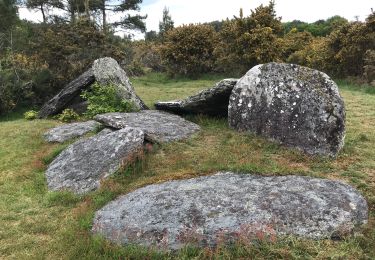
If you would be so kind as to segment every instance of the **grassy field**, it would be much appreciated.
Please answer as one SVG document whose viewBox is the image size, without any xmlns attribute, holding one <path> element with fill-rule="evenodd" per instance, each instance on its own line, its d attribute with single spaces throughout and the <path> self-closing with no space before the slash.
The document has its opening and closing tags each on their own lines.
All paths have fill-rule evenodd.
<svg viewBox="0 0 375 260">
<path fill-rule="evenodd" d="M 238 133 L 229 129 L 225 119 L 218 119 L 196 116 L 187 118 L 201 125 L 202 131 L 192 139 L 158 147 L 144 155 L 143 159 L 105 181 L 101 189 L 83 197 L 79 197 L 66 192 L 47 192 L 44 176 L 46 166 L 66 145 L 54 145 L 43 142 L 41 135 L 49 128 L 60 123 L 50 120 L 25 121 L 18 113 L 0 119 L 0 259 L 121 259 L 125 258 L 138 259 L 163 258 L 198 259 L 214 258 L 225 259 L 249 258 L 258 259 L 375 259 L 375 96 L 372 90 L 351 86 L 340 81 L 340 90 L 347 106 L 347 131 L 345 147 L 336 160 L 307 156 L 297 151 L 288 149 L 255 136 Z M 90 234 L 91 223 L 94 212 L 119 195 L 149 184 L 175 179 L 180 179 L 210 174 L 220 170 L 228 170 L 267 175 L 295 174 L 342 180 L 358 188 L 368 201 L 370 209 L 370 221 L 362 233 L 341 241 L 322 240 L 318 241 L 306 240 L 293 237 L 280 238 L 276 242 L 260 241 L 251 245 L 236 244 L 229 247 L 221 246 L 215 249 L 203 249 L 188 248 L 174 253 L 160 253 L 133 246 L 123 247 L 116 246 Z M 132 80 L 137 92 L 150 107 L 157 100 L 166 100 L 184 97 L 210 86 L 222 78 L 213 76 L 194 81 L 185 79 L 171 80 L 160 74 L 152 74 Z"/>
</svg>

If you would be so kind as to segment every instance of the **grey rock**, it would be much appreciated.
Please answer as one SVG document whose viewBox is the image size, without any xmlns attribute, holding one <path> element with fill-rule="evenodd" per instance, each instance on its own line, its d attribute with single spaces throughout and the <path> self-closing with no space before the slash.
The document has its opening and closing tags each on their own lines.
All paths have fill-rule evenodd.
<svg viewBox="0 0 375 260">
<path fill-rule="evenodd" d="M 136 244 L 144 246 L 155 246 L 167 249 L 179 249 L 187 243 L 195 242 L 197 246 L 214 246 L 219 242 L 232 242 L 238 239 L 254 239 L 259 231 L 271 236 L 294 235 L 312 239 L 335 238 L 342 238 L 356 231 L 357 227 L 367 223 L 368 217 L 368 208 L 366 200 L 354 188 L 341 182 L 329 180 L 297 176 L 278 176 L 268 177 L 244 174 L 220 173 L 215 175 L 186 180 L 173 181 L 147 186 L 120 197 L 106 205 L 95 214 L 92 231 L 103 236 L 107 239 L 120 244 Z"/>
<path fill-rule="evenodd" d="M 38 115 L 39 118 L 45 118 L 49 116 L 57 114 L 66 108 L 73 107 L 75 102 L 73 102 L 75 98 L 79 97 L 82 91 L 82 90 L 86 89 L 95 82 L 95 78 L 92 70 L 90 69 L 69 83 L 55 96 L 52 99 L 45 103 L 39 112 Z M 80 103 L 84 100 L 76 101 Z"/>
<path fill-rule="evenodd" d="M 87 103 L 80 96 L 83 90 L 87 90 L 93 83 L 97 82 L 104 84 L 112 83 L 116 88 L 118 96 L 123 99 L 129 100 L 134 104 L 136 109 L 147 109 L 147 107 L 141 99 L 136 95 L 134 90 L 125 71 L 120 67 L 116 60 L 106 57 L 94 61 L 92 67 L 76 79 L 71 82 L 65 87 L 54 97 L 43 105 L 38 114 L 38 118 L 43 118 L 60 113 L 63 110 L 67 108 L 73 108 L 76 112 L 83 113 L 87 108 Z"/>
<path fill-rule="evenodd" d="M 191 122 L 186 120 L 179 116 L 159 111 L 151 110 L 140 111 L 142 112 L 130 113 L 109 113 L 95 116 L 94 119 L 111 128 L 120 129 L 125 127 L 129 127 L 141 129 L 145 134 L 145 139 L 151 142 L 161 143 L 181 140 L 189 137 L 193 134 L 200 130 L 199 126 Z"/>
<path fill-rule="evenodd" d="M 101 126 L 101 124 L 95 121 L 91 120 L 92 121 L 74 123 L 62 125 L 51 129 L 43 135 L 44 139 L 48 142 L 55 142 L 62 143 L 68 140 L 85 135 L 86 133 L 94 131 L 99 127 Z"/>
<path fill-rule="evenodd" d="M 231 94 L 232 90 L 236 83 L 237 83 L 238 79 L 224 79 L 216 84 L 214 87 L 204 90 L 195 95 L 189 97 L 183 100 L 179 100 L 163 102 L 158 102 L 154 105 L 156 109 L 171 112 L 178 114 L 204 114 L 214 116 L 228 116 L 228 110 L 229 98 Z"/>
<path fill-rule="evenodd" d="M 104 135 L 109 134 L 114 132 L 115 130 L 110 128 L 105 128 L 99 132 L 98 135 Z M 117 130 L 119 129 L 115 129 Z"/>
<path fill-rule="evenodd" d="M 228 120 L 231 127 L 241 131 L 249 131 L 269 138 L 291 147 L 295 147 L 309 154 L 336 156 L 344 144 L 345 130 L 345 110 L 344 103 L 339 93 L 337 85 L 325 74 L 319 71 L 296 65 L 288 64 L 269 63 L 256 66 L 238 81 L 231 94 L 229 105 Z"/>
<path fill-rule="evenodd" d="M 97 189 L 100 185 L 100 181 L 105 178 L 116 172 L 121 166 L 134 159 L 135 154 L 143 148 L 144 136 L 143 132 L 137 129 L 129 128 L 125 128 L 118 131 L 108 134 L 97 135 L 86 139 L 80 140 L 71 145 L 53 160 L 46 172 L 46 176 L 49 190 L 57 191 L 62 190 L 66 190 L 71 191 L 77 194 L 82 194 Z"/>
<path fill-rule="evenodd" d="M 115 85 L 117 89 L 119 95 L 122 99 L 129 100 L 135 105 L 137 109 L 147 109 L 147 107 L 141 99 L 136 95 L 134 90 L 126 73 L 113 58 L 106 57 L 94 61 L 92 68 L 96 81 L 102 84 L 107 84 L 111 83 Z"/>
</svg>

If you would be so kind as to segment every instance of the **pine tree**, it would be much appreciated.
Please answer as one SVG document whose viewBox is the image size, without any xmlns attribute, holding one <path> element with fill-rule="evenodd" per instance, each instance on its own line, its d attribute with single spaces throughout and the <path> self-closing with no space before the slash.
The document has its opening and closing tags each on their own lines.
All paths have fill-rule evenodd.
<svg viewBox="0 0 375 260">
<path fill-rule="evenodd" d="M 161 37 L 163 38 L 163 35 L 168 31 L 174 28 L 174 21 L 173 21 L 169 12 L 169 9 L 166 7 L 164 7 L 163 12 L 163 17 L 161 22 L 159 22 L 159 29 Z"/>
<path fill-rule="evenodd" d="M 118 21 L 112 23 L 108 23 L 107 16 L 108 12 L 113 13 L 125 13 L 129 11 L 139 11 L 142 0 L 100 0 L 99 9 L 102 15 L 102 21 L 103 29 L 106 33 L 110 26 L 119 27 L 125 30 L 140 30 L 141 32 L 145 32 L 146 28 L 144 20 L 147 18 L 147 15 L 134 14 L 129 14 L 129 13 L 124 16 Z"/>
<path fill-rule="evenodd" d="M 63 8 L 63 4 L 62 1 L 58 0 L 26 0 L 26 4 L 27 8 L 32 9 L 36 9 L 40 11 L 42 13 L 43 23 L 46 23 L 48 18 L 47 16 L 49 10 L 54 8 L 58 8 L 62 9 Z"/>
</svg>

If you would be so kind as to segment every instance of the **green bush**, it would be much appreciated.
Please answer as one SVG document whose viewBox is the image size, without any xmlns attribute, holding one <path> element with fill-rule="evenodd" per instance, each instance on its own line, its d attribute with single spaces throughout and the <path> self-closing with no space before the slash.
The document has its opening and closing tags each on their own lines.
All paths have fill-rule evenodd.
<svg viewBox="0 0 375 260">
<path fill-rule="evenodd" d="M 37 118 L 37 114 L 39 113 L 33 110 L 31 110 L 24 113 L 24 118 L 28 120 L 33 120 Z"/>
<path fill-rule="evenodd" d="M 162 60 L 168 73 L 172 75 L 196 76 L 202 73 L 210 72 L 212 70 L 214 63 L 213 53 L 217 37 L 214 28 L 208 25 L 194 24 L 186 25 L 172 29 L 165 33 L 164 43 L 161 49 Z"/>
<path fill-rule="evenodd" d="M 64 109 L 61 114 L 57 115 L 57 119 L 63 122 L 70 122 L 75 121 L 79 119 L 79 115 L 72 109 Z"/>
<path fill-rule="evenodd" d="M 135 107 L 133 103 L 127 100 L 120 98 L 118 94 L 115 86 L 111 84 L 105 85 L 101 85 L 98 83 L 96 83 L 91 86 L 90 90 L 84 91 L 81 95 L 82 98 L 88 101 L 87 111 L 85 112 L 85 116 L 91 118 L 98 114 L 108 113 L 113 112 L 130 112 L 135 110 Z"/>
<path fill-rule="evenodd" d="M 234 19 L 225 21 L 219 35 L 219 42 L 216 47 L 214 52 L 217 59 L 216 68 L 220 71 L 231 73 L 238 76 L 242 75 L 251 68 L 258 64 L 281 60 L 281 44 L 279 38 L 282 33 L 282 25 L 280 19 L 276 15 L 273 0 L 266 6 L 262 5 L 258 7 L 247 17 L 243 17 L 242 9 L 239 16 Z"/>
</svg>

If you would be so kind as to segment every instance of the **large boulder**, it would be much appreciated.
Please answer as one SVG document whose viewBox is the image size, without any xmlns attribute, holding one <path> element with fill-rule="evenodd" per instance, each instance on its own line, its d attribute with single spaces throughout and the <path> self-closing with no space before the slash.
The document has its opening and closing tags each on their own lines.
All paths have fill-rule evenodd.
<svg viewBox="0 0 375 260">
<path fill-rule="evenodd" d="M 229 125 L 237 130 L 253 132 L 292 147 L 295 147 L 309 154 L 336 156 L 344 144 L 345 128 L 345 112 L 344 103 L 339 93 L 337 85 L 325 74 L 319 71 L 292 64 L 269 63 L 256 66 L 240 79 L 234 88 L 230 98 L 228 115 Z"/>
<path fill-rule="evenodd" d="M 63 110 L 67 108 L 71 108 L 81 113 L 87 108 L 87 103 L 80 96 L 83 90 L 89 89 L 89 88 L 93 83 L 97 82 L 101 84 L 108 84 L 110 83 L 114 85 L 120 98 L 131 101 L 137 109 L 147 109 L 147 107 L 141 99 L 136 94 L 125 72 L 113 58 L 106 57 L 94 61 L 93 66 L 80 76 L 68 84 L 54 97 L 46 103 L 44 105 L 39 112 L 38 117 L 43 118 L 60 113 Z"/>
<path fill-rule="evenodd" d="M 97 189 L 100 185 L 100 181 L 105 178 L 116 172 L 121 166 L 134 159 L 135 155 L 143 148 L 144 138 L 143 132 L 137 129 L 129 128 L 125 128 L 115 132 L 97 135 L 86 139 L 80 140 L 71 145 L 57 156 L 49 166 L 46 172 L 46 176 L 49 189 L 54 191 L 65 190 L 71 191 L 77 194 L 82 194 Z"/>
<path fill-rule="evenodd" d="M 220 173 L 215 175 L 186 180 L 172 181 L 145 187 L 120 197 L 96 212 L 93 223 L 93 232 L 119 244 L 136 244 L 144 246 L 160 246 L 161 248 L 178 249 L 190 242 L 200 246 L 214 246 L 218 243 L 232 242 L 238 239 L 249 241 L 256 238 L 256 234 L 263 234 L 271 238 L 282 235 L 295 235 L 307 238 L 318 239 L 328 238 L 339 239 L 354 232 L 356 227 L 366 223 L 368 218 L 368 209 L 366 201 L 359 192 L 344 183 L 336 181 L 297 176 L 281 176 L 267 177 L 254 175 L 225 173 Z"/>
<path fill-rule="evenodd" d="M 151 142 L 161 143 L 181 140 L 189 137 L 201 129 L 198 125 L 184 119 L 182 117 L 164 112 L 152 110 L 146 110 L 141 112 L 131 113 L 108 113 L 95 116 L 94 119 L 106 126 L 117 129 L 120 129 L 125 127 L 129 127 L 141 129 L 145 134 L 145 139 Z"/>
<path fill-rule="evenodd" d="M 238 79 L 224 79 L 216 84 L 214 87 L 204 90 L 198 93 L 183 100 L 179 100 L 162 102 L 158 102 L 154 105 L 156 109 L 171 112 L 178 114 L 204 114 L 214 116 L 228 116 L 228 110 L 229 98 L 231 94 L 232 90 L 236 83 L 237 83 Z"/>
<path fill-rule="evenodd" d="M 101 124 L 93 120 L 89 121 L 61 125 L 51 129 L 43 135 L 44 139 L 48 142 L 55 142 L 62 143 L 68 140 L 85 135 L 87 133 L 94 131 L 99 128 Z"/>
</svg>

